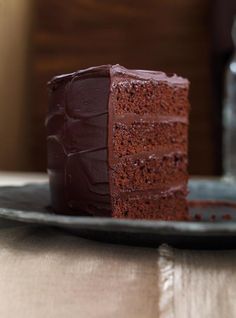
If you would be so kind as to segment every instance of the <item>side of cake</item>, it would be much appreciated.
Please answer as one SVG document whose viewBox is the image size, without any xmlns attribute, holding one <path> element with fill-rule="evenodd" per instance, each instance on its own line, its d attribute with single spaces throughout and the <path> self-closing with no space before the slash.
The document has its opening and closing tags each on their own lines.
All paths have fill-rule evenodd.
<svg viewBox="0 0 236 318">
<path fill-rule="evenodd" d="M 63 76 L 56 77 L 49 83 L 51 100 L 48 117 L 46 122 L 48 131 L 48 168 L 50 180 L 53 208 L 60 213 L 78 213 L 82 211 L 95 215 L 107 215 L 118 217 L 175 220 L 182 220 L 187 218 L 187 205 L 186 200 L 188 175 L 187 171 L 188 121 L 189 104 L 188 99 L 188 81 L 175 75 L 169 76 L 161 72 L 128 70 L 118 65 L 107 65 L 88 69 Z"/>
<path fill-rule="evenodd" d="M 48 115 L 46 120 L 47 132 L 48 162 L 48 171 L 50 183 L 52 206 L 57 213 L 76 213 L 84 212 L 96 215 L 111 215 L 111 208 L 108 175 L 107 149 L 108 131 L 108 108 L 110 85 L 110 79 L 109 66 L 102 66 L 88 69 L 62 76 L 56 77 L 49 83 L 49 88 L 50 98 Z"/>
<path fill-rule="evenodd" d="M 188 123 L 187 82 L 175 76 L 167 77 L 164 73 L 158 72 L 137 71 L 133 72 L 115 65 L 111 70 L 112 81 L 109 108 L 110 119 L 109 146 L 110 185 L 112 197 L 113 215 L 119 217 L 161 219 L 185 219 L 187 214 L 186 197 L 188 175 L 187 170 L 187 141 Z"/>
</svg>

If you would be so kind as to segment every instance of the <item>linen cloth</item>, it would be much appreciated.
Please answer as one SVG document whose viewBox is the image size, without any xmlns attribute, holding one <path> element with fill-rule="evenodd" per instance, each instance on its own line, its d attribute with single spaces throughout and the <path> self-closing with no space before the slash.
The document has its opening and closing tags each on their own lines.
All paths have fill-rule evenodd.
<svg viewBox="0 0 236 318">
<path fill-rule="evenodd" d="M 236 317 L 236 251 L 195 251 L 175 249 L 165 245 L 155 249 L 114 245 L 83 239 L 58 229 L 30 225 L 0 220 L 0 318 L 33 318 L 96 317 L 149 318 L 158 317 L 162 318 L 221 317 L 227 318 Z M 9 179 L 5 174 L 6 184 L 22 184 L 28 181 L 29 176 L 18 175 Z M 36 176 L 30 176 L 30 181 L 45 181 L 45 177 Z"/>
<path fill-rule="evenodd" d="M 0 230 L 0 318 L 39 318 L 46 317 L 51 318 L 78 317 L 82 318 L 97 317 L 158 317 L 158 284 L 157 251 L 153 249 L 139 248 L 105 244 L 95 242 L 64 234 L 63 232 L 47 228 L 42 228 L 30 226 L 19 226 Z"/>
<path fill-rule="evenodd" d="M 236 317 L 236 250 L 220 251 L 195 251 L 175 249 L 165 246 L 160 246 L 158 258 L 159 266 L 159 291 L 160 297 L 159 301 L 160 317 L 192 318 L 198 317 L 205 318 L 211 317 L 216 318 L 229 318 Z"/>
</svg>

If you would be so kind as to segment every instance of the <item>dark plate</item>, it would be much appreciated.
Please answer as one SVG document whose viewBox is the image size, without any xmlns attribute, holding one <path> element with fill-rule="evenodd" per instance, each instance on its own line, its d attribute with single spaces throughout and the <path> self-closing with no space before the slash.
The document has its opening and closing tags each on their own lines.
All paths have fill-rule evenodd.
<svg viewBox="0 0 236 318">
<path fill-rule="evenodd" d="M 0 217 L 10 220 L 57 227 L 69 231 L 74 234 L 84 237 L 112 243 L 146 246 L 157 246 L 162 243 L 167 243 L 177 247 L 200 248 L 229 248 L 236 247 L 236 203 L 236 185 L 222 180 L 215 180 L 200 179 L 196 180 L 190 180 L 189 185 L 190 194 L 188 200 L 194 200 L 198 204 L 192 204 L 190 208 L 191 221 L 186 222 L 131 220 L 125 220 L 109 218 L 55 215 L 49 211 L 49 191 L 48 184 L 33 184 L 17 187 L 0 187 Z M 217 203 L 211 200 L 217 200 Z"/>
</svg>

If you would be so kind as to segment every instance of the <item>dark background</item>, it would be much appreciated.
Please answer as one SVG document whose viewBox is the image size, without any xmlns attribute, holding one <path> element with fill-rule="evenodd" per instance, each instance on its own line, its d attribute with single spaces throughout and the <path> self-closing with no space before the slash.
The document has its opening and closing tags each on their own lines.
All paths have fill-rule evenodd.
<svg viewBox="0 0 236 318">
<path fill-rule="evenodd" d="M 46 82 L 54 75 L 73 71 L 95 65 L 111 63 L 118 63 L 126 67 L 159 70 L 176 73 L 187 78 L 191 81 L 190 99 L 191 104 L 189 153 L 190 157 L 190 174 L 221 174 L 221 150 L 221 117 L 222 83 L 224 69 L 233 48 L 230 33 L 234 13 L 236 13 L 236 1 L 184 0 L 135 0 L 69 0 L 65 1 L 51 0 L 44 1 L 36 0 L 33 10 L 32 37 L 32 54 L 31 85 L 32 97 L 30 102 L 31 106 L 31 140 L 30 144 L 31 162 L 31 170 L 45 170 L 46 162 L 44 119 L 47 107 L 47 97 Z"/>
</svg>

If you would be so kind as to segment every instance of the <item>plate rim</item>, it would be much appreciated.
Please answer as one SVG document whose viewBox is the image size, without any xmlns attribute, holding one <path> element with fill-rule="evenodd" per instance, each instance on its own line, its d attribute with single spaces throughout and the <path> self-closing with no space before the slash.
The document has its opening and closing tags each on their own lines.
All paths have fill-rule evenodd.
<svg viewBox="0 0 236 318">
<path fill-rule="evenodd" d="M 236 236 L 236 221 L 222 221 L 215 223 L 211 222 L 191 221 L 169 221 L 147 220 L 118 219 L 105 217 L 92 217 L 76 216 L 62 215 L 45 212 L 27 211 L 19 210 L 8 208 L 0 208 L 0 217 L 10 220 L 34 224 L 60 227 L 67 228 L 96 230 L 97 231 L 103 231 L 108 229 L 112 232 L 125 232 L 154 233 L 159 235 L 180 236 L 184 235 L 189 236 Z"/>
<path fill-rule="evenodd" d="M 109 217 L 79 216 L 74 216 L 63 214 L 56 214 L 51 212 L 29 211 L 18 208 L 5 208 L 0 206 L 0 218 L 31 224 L 40 225 L 52 226 L 64 228 L 80 230 L 84 229 L 89 230 L 102 231 L 134 233 L 140 233 L 153 234 L 161 236 L 187 236 L 202 237 L 200 236 L 213 237 L 220 236 L 224 237 L 231 236 L 236 236 L 236 220 L 208 221 L 170 221 L 127 219 L 117 219 Z M 190 178 L 190 182 L 196 183 L 194 182 L 215 183 L 221 181 L 223 181 L 222 178 L 208 178 L 202 177 L 200 178 Z M 22 185 L 16 186 L 20 188 L 26 186 L 34 185 L 37 183 L 29 183 Z M 48 182 L 42 182 L 40 186 L 48 186 Z M 12 185 L 10 188 L 15 187 Z"/>
</svg>

